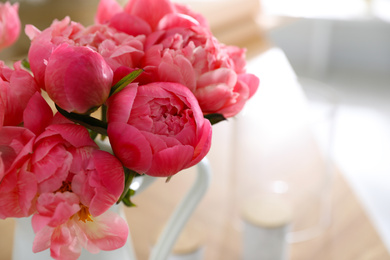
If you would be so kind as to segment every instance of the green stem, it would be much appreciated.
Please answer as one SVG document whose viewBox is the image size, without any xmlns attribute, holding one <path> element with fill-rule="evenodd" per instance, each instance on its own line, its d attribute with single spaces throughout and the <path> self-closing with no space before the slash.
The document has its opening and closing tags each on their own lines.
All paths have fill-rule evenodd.
<svg viewBox="0 0 390 260">
<path fill-rule="evenodd" d="M 90 115 L 83 115 L 71 112 L 71 113 L 68 112 L 64 110 L 57 105 L 56 104 L 57 111 L 70 120 L 83 126 L 93 131 L 102 135 L 107 135 L 107 128 L 108 124 L 107 123 L 97 119 L 89 116 Z"/>
<path fill-rule="evenodd" d="M 103 104 L 101 107 L 101 117 L 103 122 L 107 122 L 107 105 Z"/>
<path fill-rule="evenodd" d="M 125 180 L 124 190 L 117 202 L 117 204 L 121 202 L 126 195 L 130 189 L 130 186 L 134 178 L 137 174 L 136 172 L 129 169 L 125 167 L 124 166 Z"/>
</svg>

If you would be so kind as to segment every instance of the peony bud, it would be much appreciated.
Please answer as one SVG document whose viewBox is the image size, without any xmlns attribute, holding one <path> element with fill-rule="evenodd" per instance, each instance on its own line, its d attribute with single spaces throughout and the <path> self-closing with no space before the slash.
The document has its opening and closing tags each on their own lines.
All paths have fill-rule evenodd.
<svg viewBox="0 0 390 260">
<path fill-rule="evenodd" d="M 54 50 L 49 59 L 45 73 L 45 87 L 49 96 L 58 106 L 67 111 L 82 114 L 88 113 L 99 107 L 105 102 L 109 95 L 113 77 L 113 72 L 102 56 L 88 47 L 78 46 L 71 46 L 66 44 L 62 44 Z"/>
</svg>

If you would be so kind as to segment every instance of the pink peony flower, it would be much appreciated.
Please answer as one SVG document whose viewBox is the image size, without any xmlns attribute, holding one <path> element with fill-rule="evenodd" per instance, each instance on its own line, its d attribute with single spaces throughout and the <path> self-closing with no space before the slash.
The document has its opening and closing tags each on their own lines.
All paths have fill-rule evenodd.
<svg viewBox="0 0 390 260">
<path fill-rule="evenodd" d="M 121 66 L 136 68 L 140 66 L 140 62 L 144 54 L 144 46 L 145 36 L 142 35 L 135 37 L 122 32 L 118 32 L 117 30 L 106 25 L 94 25 L 85 29 L 75 40 L 80 46 L 88 46 L 103 56 L 114 72 L 118 68 Z"/>
<path fill-rule="evenodd" d="M 0 121 L 1 125 L 15 126 L 20 124 L 23 119 L 23 112 L 29 100 L 39 89 L 34 80 L 32 76 L 26 71 L 21 68 L 20 62 L 16 62 L 14 65 L 15 69 L 13 70 L 9 68 L 0 60 Z"/>
<path fill-rule="evenodd" d="M 209 121 L 204 119 L 196 99 L 186 86 L 175 83 L 156 82 L 137 87 L 137 84 L 131 84 L 108 100 L 108 133 L 112 147 L 116 156 L 120 159 L 125 166 L 135 171 L 153 176 L 172 176 L 181 170 L 197 164 L 209 151 L 211 142 L 211 126 Z"/>
<path fill-rule="evenodd" d="M 74 38 L 80 31 L 84 29 L 82 25 L 78 23 L 72 22 L 69 17 L 67 17 L 60 21 L 54 20 L 50 27 L 42 31 L 42 32 L 32 25 L 26 25 L 25 32 L 30 39 L 31 43 L 28 54 L 29 61 L 31 70 L 40 88 L 45 89 L 45 74 L 46 66 L 51 54 L 57 46 L 63 43 L 67 43 L 70 45 L 75 45 Z"/>
<path fill-rule="evenodd" d="M 21 23 L 18 15 L 18 11 L 19 5 L 16 3 L 12 5 L 8 2 L 4 3 L 0 3 L 0 50 L 1 50 L 13 44 L 18 38 L 20 34 L 21 28 Z"/>
<path fill-rule="evenodd" d="M 206 30 L 200 26 L 172 27 L 175 23 L 166 21 L 165 25 L 168 29 L 161 27 L 161 31 L 156 31 L 147 37 L 145 55 L 143 66 L 145 69 L 144 82 L 162 81 L 169 82 L 178 82 L 188 87 L 195 95 L 204 114 L 208 114 L 217 113 L 222 114 L 226 117 L 231 117 L 237 114 L 241 110 L 248 99 L 254 94 L 258 87 L 259 81 L 257 77 L 251 74 L 245 73 L 245 54 L 244 50 L 236 47 L 226 46 L 220 43 Z"/>
<path fill-rule="evenodd" d="M 47 126 L 55 121 L 51 109 L 37 91 L 30 99 L 24 112 L 24 125 L 28 128 L 20 127 L 4 126 L 0 131 L 0 218 L 15 217 L 25 217 L 31 215 L 35 210 L 35 201 L 38 191 L 38 183 L 37 176 L 32 169 L 32 159 L 35 155 L 34 146 L 36 139 L 36 135 L 42 133 Z M 54 163 L 59 159 L 55 157 Z"/>
<path fill-rule="evenodd" d="M 90 26 L 86 28 L 79 24 L 71 21 L 68 16 L 61 21 L 54 21 L 50 27 L 41 32 L 32 25 L 26 25 L 26 33 L 32 41 L 29 51 L 28 56 L 31 68 L 35 78 L 41 88 L 45 90 L 45 81 L 46 67 L 53 51 L 60 45 L 65 43 L 71 46 L 85 46 L 90 48 L 99 53 L 105 60 L 114 72 L 120 67 L 123 66 L 134 68 L 139 68 L 141 60 L 144 54 L 143 49 L 145 38 L 144 34 L 136 37 L 116 30 L 106 25 L 99 24 Z"/>
<path fill-rule="evenodd" d="M 88 113 L 99 107 L 105 102 L 109 95 L 111 87 L 113 74 L 111 69 L 100 54 L 87 47 L 79 46 L 71 46 L 66 44 L 62 44 L 53 51 L 48 62 L 45 73 L 45 85 L 47 93 L 52 100 L 63 109 L 69 112 L 73 112 L 83 114 Z"/>
<path fill-rule="evenodd" d="M 82 221 L 85 216 L 84 213 L 76 213 L 69 219 L 65 223 L 55 227 L 48 226 L 48 225 L 41 227 L 39 220 L 35 217 L 39 215 L 33 215 L 32 223 L 36 236 L 33 243 L 33 252 L 39 252 L 50 248 L 51 256 L 55 259 L 77 259 L 80 255 L 83 247 L 92 253 L 97 253 L 101 250 L 114 250 L 123 246 L 126 242 L 128 235 L 128 226 L 124 219 L 112 212 L 108 211 L 101 215 L 96 217 L 89 216 L 85 221 Z M 72 202 L 68 201 L 67 209 L 72 207 Z"/>
<path fill-rule="evenodd" d="M 117 202 L 124 188 L 124 174 L 123 167 L 119 160 L 107 152 L 99 150 L 95 142 L 90 138 L 89 133 L 84 127 L 71 123 L 60 116 L 53 116 L 51 109 L 38 92 L 28 102 L 24 115 L 25 128 L 19 127 L 3 127 L 0 132 L 0 149 L 1 153 L 0 168 L 0 218 L 29 216 L 34 213 L 32 220 L 33 227 L 36 234 L 33 247 L 34 253 L 50 248 L 52 257 L 56 259 L 77 259 L 81 252 L 82 247 L 94 253 L 100 250 L 113 250 L 123 246 L 127 239 L 128 231 L 126 222 L 117 215 L 106 211 Z"/>
<path fill-rule="evenodd" d="M 210 114 L 217 113 L 222 114 L 226 117 L 231 117 L 237 114 L 243 107 L 246 102 L 257 90 L 259 83 L 258 77 L 245 72 L 245 51 L 237 47 L 223 45 L 214 38 L 204 17 L 194 12 L 186 6 L 172 3 L 168 0 L 130 0 L 123 9 L 113 0 L 101 0 L 95 20 L 133 36 L 146 34 L 145 55 L 140 66 L 146 70 L 137 80 L 141 85 L 153 82 L 175 82 L 187 86 L 195 95 L 198 100 L 204 114 Z"/>
<path fill-rule="evenodd" d="M 119 198 L 124 188 L 124 174 L 122 165 L 114 156 L 104 151 L 98 150 L 91 139 L 87 140 L 88 133 L 83 127 L 69 124 L 51 125 L 37 139 L 32 160 L 32 170 L 38 177 L 39 196 L 36 203 L 37 213 L 33 216 L 32 223 L 36 236 L 34 240 L 33 251 L 38 252 L 50 248 L 51 256 L 56 259 L 77 259 L 81 252 L 82 246 L 94 254 L 102 250 L 113 250 L 123 246 L 127 240 L 128 230 L 126 222 L 116 214 L 107 211 Z M 55 165 L 57 160 L 67 166 Z"/>
</svg>

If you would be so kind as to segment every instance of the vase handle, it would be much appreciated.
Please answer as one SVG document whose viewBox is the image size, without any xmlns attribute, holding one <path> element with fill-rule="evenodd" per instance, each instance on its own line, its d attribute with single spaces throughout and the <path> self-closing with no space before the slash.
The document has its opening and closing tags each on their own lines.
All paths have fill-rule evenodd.
<svg viewBox="0 0 390 260">
<path fill-rule="evenodd" d="M 176 207 L 169 220 L 158 239 L 156 244 L 152 250 L 150 255 L 149 260 L 165 260 L 169 255 L 174 245 L 182 230 L 192 214 L 198 204 L 205 194 L 209 186 L 211 178 L 211 168 L 207 158 L 205 158 L 197 164 L 197 177 L 194 184 L 184 198 L 177 207 Z"/>
</svg>

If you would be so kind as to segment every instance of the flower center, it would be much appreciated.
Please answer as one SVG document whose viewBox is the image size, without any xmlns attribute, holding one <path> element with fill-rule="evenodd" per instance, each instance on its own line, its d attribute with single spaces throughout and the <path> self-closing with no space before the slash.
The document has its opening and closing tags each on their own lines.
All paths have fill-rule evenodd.
<svg viewBox="0 0 390 260">
<path fill-rule="evenodd" d="M 163 100 L 159 100 L 159 102 L 155 102 L 150 105 L 150 117 L 153 122 L 153 126 L 151 130 L 152 133 L 169 136 L 173 135 L 177 135 L 182 130 L 184 126 L 188 121 L 189 111 L 166 103 L 170 101 Z"/>
<path fill-rule="evenodd" d="M 89 212 L 89 208 L 81 204 L 80 205 L 81 209 L 78 211 L 79 221 L 84 221 L 82 222 L 86 223 L 86 221 L 90 221 L 93 222 L 92 217 L 91 219 L 91 214 Z"/>
<path fill-rule="evenodd" d="M 62 185 L 56 192 L 62 192 L 60 193 L 68 192 L 66 191 L 72 192 L 71 186 L 71 182 L 69 181 L 64 181 L 63 180 Z"/>
</svg>

